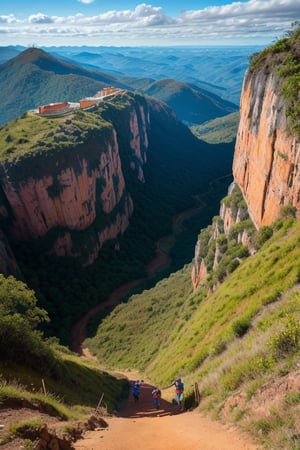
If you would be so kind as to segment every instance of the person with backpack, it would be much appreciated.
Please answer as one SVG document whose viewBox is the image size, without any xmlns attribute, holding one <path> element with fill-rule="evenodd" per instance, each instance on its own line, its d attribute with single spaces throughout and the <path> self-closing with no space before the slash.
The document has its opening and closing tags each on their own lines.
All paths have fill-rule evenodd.
<svg viewBox="0 0 300 450">
<path fill-rule="evenodd" d="M 133 394 L 135 404 L 139 399 L 140 391 L 140 384 L 139 382 L 135 382 L 133 388 L 132 392 Z"/>
<path fill-rule="evenodd" d="M 180 408 L 181 412 L 183 409 L 183 402 L 184 388 L 184 384 L 181 378 L 178 377 L 168 386 L 164 389 L 170 388 L 171 386 L 175 386 L 175 404 L 177 404 Z"/>
<path fill-rule="evenodd" d="M 179 406 L 182 411 L 183 408 L 183 400 L 184 388 L 184 384 L 181 379 L 182 378 L 177 378 L 174 383 L 175 387 L 176 399 Z"/>
<path fill-rule="evenodd" d="M 154 387 L 151 392 L 153 401 L 153 404 L 156 409 L 159 409 L 160 404 L 160 400 L 161 392 L 157 387 Z"/>
</svg>

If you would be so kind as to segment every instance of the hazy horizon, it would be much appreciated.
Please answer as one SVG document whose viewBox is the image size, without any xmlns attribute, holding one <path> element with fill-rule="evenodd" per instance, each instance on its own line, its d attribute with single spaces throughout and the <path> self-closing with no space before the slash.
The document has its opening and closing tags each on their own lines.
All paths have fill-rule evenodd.
<svg viewBox="0 0 300 450">
<path fill-rule="evenodd" d="M 222 0 L 187 0 L 183 2 L 176 0 L 157 0 L 153 5 L 131 0 L 112 0 L 108 2 L 101 0 L 54 0 L 42 2 L 18 0 L 11 0 L 0 5 L 0 31 L 2 45 L 47 47 L 52 46 L 137 46 L 210 46 L 219 45 L 223 46 L 240 45 L 268 45 L 288 31 L 294 22 L 300 19 L 299 0 L 242 0 L 238 1 Z"/>
</svg>

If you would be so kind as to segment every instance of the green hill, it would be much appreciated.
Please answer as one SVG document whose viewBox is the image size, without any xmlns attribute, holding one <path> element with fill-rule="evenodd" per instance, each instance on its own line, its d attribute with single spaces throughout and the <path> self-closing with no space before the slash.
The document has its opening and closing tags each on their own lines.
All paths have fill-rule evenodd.
<svg viewBox="0 0 300 450">
<path fill-rule="evenodd" d="M 181 120 L 189 125 L 204 123 L 205 121 L 224 116 L 231 112 L 236 111 L 237 107 L 232 103 L 228 102 L 213 94 L 198 87 L 171 79 L 162 79 L 164 80 L 156 81 L 143 87 L 142 91 L 148 95 L 152 96 L 168 104 L 176 113 Z"/>
<path fill-rule="evenodd" d="M 117 81 L 111 76 L 98 71 L 88 70 L 74 64 L 64 61 L 58 59 L 38 48 L 29 48 L 0 66 L 0 84 L 2 92 L 5 92 L 1 103 L 0 112 L 0 123 L 5 123 L 12 119 L 21 115 L 28 110 L 36 108 L 40 105 L 49 103 L 62 101 L 77 102 L 82 98 L 93 95 L 102 88 L 108 85 L 112 85 L 123 87 L 121 83 Z"/>
</svg>

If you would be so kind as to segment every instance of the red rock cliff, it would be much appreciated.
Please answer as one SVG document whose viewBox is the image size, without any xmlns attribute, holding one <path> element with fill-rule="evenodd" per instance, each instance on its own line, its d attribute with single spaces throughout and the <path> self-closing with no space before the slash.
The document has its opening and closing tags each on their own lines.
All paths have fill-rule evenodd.
<svg viewBox="0 0 300 450">
<path fill-rule="evenodd" d="M 299 153 L 300 149 L 299 136 L 290 132 L 287 122 L 286 111 L 286 102 L 280 92 L 279 80 L 275 73 L 263 68 L 253 73 L 248 71 L 245 78 L 241 96 L 240 111 L 240 122 L 238 132 L 233 164 L 233 173 L 235 182 L 241 189 L 248 206 L 249 213 L 256 227 L 271 224 L 278 216 L 282 205 L 291 205 L 300 210 L 300 178 Z"/>
<path fill-rule="evenodd" d="M 9 236 L 14 243 L 27 240 L 46 237 L 50 230 L 58 229 L 57 236 L 52 242 L 50 250 L 59 256 L 84 256 L 83 265 L 92 264 L 106 240 L 115 239 L 127 229 L 134 207 L 131 196 L 126 187 L 116 129 L 111 126 L 103 138 L 95 130 L 81 146 L 74 146 L 71 151 L 49 151 L 43 156 L 35 152 L 23 160 L 1 163 L 1 175 L 2 201 L 0 205 L 0 218 L 9 224 Z M 147 160 L 146 155 L 148 145 L 149 113 L 144 110 L 145 105 L 133 104 L 129 113 L 127 126 L 130 131 L 129 145 L 134 163 L 131 168 L 136 177 L 142 182 L 144 182 L 143 167 Z M 72 232 L 84 232 L 93 226 L 88 238 L 88 244 L 82 239 L 81 247 L 73 241 Z M 102 221 L 102 225 L 92 226 L 96 221 Z"/>
</svg>

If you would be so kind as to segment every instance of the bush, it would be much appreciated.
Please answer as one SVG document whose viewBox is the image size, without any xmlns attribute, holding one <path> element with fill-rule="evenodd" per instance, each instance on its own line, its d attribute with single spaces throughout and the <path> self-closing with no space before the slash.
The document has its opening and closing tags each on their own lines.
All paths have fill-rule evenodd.
<svg viewBox="0 0 300 450">
<path fill-rule="evenodd" d="M 296 207 L 295 207 L 291 205 L 287 205 L 282 207 L 280 213 L 280 217 L 283 219 L 291 218 L 295 218 L 296 216 L 297 211 Z"/>
<path fill-rule="evenodd" d="M 260 432 L 265 436 L 269 434 L 273 429 L 274 428 L 272 422 L 266 419 L 261 419 L 255 422 L 255 426 L 256 430 Z"/>
<path fill-rule="evenodd" d="M 257 248 L 261 248 L 266 241 L 272 237 L 273 233 L 273 229 L 269 226 L 262 226 L 259 230 L 257 240 Z"/>
<path fill-rule="evenodd" d="M 289 317 L 287 322 L 285 328 L 282 330 L 270 340 L 269 345 L 274 356 L 278 358 L 282 358 L 290 354 L 295 353 L 300 350 L 300 323 L 293 317 Z"/>
<path fill-rule="evenodd" d="M 250 326 L 250 319 L 248 318 L 238 318 L 240 319 L 236 319 L 232 324 L 232 328 L 233 332 L 236 337 L 240 337 L 244 336 L 247 332 Z"/>
<path fill-rule="evenodd" d="M 227 346 L 226 342 L 221 340 L 218 340 L 212 344 L 211 350 L 210 352 L 211 356 L 216 356 L 220 354 L 224 351 L 226 350 Z"/>
</svg>

